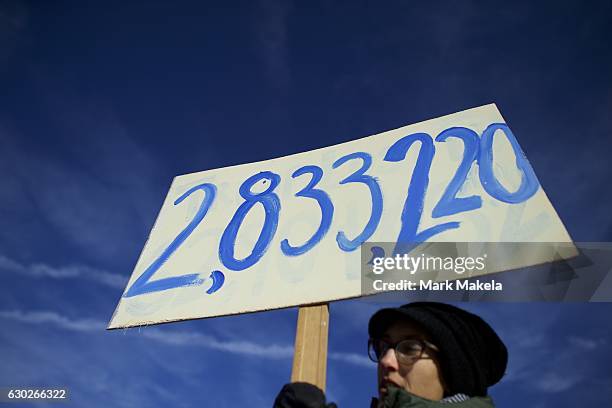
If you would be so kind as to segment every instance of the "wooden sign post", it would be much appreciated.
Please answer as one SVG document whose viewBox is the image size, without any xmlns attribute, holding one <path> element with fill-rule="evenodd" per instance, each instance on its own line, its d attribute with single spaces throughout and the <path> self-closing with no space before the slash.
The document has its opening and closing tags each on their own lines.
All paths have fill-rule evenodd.
<svg viewBox="0 0 612 408">
<path fill-rule="evenodd" d="M 325 392 L 328 338 L 329 316 L 329 303 L 299 307 L 298 316 L 293 364 L 291 378 L 291 382 L 307 382 L 315 385 Z"/>
</svg>

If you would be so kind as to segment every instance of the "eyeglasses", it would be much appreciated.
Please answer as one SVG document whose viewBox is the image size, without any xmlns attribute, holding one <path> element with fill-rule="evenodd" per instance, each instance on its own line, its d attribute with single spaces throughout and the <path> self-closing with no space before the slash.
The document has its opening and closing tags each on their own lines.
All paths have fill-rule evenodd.
<svg viewBox="0 0 612 408">
<path fill-rule="evenodd" d="M 440 350 L 434 345 L 424 340 L 414 338 L 410 338 L 400 341 L 394 345 L 378 339 L 370 339 L 368 342 L 368 355 L 371 360 L 378 363 L 382 357 L 386 354 L 389 349 L 394 349 L 399 363 L 407 365 L 412 364 L 417 360 L 422 358 L 423 353 L 427 348 L 436 352 Z"/>
</svg>

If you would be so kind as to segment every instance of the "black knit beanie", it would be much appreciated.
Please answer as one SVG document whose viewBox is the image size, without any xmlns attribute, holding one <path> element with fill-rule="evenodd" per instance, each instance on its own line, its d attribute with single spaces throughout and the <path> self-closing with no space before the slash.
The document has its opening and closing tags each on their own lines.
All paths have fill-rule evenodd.
<svg viewBox="0 0 612 408">
<path fill-rule="evenodd" d="M 480 317 L 457 307 L 443 303 L 429 302 L 415 302 L 396 308 L 381 309 L 370 318 L 368 330 L 371 338 L 380 338 L 389 326 L 399 320 L 411 320 L 419 324 L 424 328 L 434 344 L 440 349 L 439 362 L 448 394 L 464 393 L 470 396 L 487 396 L 487 388 L 498 382 L 504 375 L 507 363 L 508 355 L 505 345 L 490 326 Z"/>
</svg>

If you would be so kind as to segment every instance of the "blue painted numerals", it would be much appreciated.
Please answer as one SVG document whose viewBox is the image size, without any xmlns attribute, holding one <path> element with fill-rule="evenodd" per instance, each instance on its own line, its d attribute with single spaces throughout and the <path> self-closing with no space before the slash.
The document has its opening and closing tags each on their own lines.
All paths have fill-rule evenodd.
<svg viewBox="0 0 612 408">
<path fill-rule="evenodd" d="M 150 281 L 153 275 L 168 259 L 189 236 L 204 218 L 213 202 L 216 195 L 216 189 L 215 185 L 209 183 L 205 183 L 191 188 L 174 201 L 174 205 L 178 205 L 196 191 L 204 191 L 204 196 L 199 208 L 191 222 L 178 234 L 170 244 L 133 283 L 123 296 L 127 298 L 146 293 L 161 291 L 174 288 L 193 285 L 202 284 L 203 280 L 199 278 L 199 274 L 189 274 L 171 277 Z"/>
<path fill-rule="evenodd" d="M 368 186 L 371 194 L 372 208 L 370 217 L 363 231 L 354 239 L 349 239 L 343 231 L 339 231 L 336 238 L 339 248 L 345 251 L 352 251 L 356 249 L 374 233 L 381 219 L 383 204 L 382 193 L 379 185 L 375 178 L 364 173 L 371 167 L 372 159 L 370 154 L 363 152 L 357 152 L 342 157 L 335 162 L 332 167 L 335 169 L 350 160 L 361 159 L 362 165 L 358 170 L 341 181 L 340 184 L 355 183 L 362 183 Z"/>
<path fill-rule="evenodd" d="M 281 205 L 278 197 L 273 191 L 278 185 L 280 181 L 279 175 L 269 171 L 264 171 L 250 177 L 243 182 L 239 189 L 239 193 L 245 200 L 236 211 L 233 217 L 226 228 L 221 238 L 219 249 L 219 256 L 222 263 L 229 269 L 236 271 L 247 269 L 254 264 L 262 257 L 270 243 L 277 229 Z M 243 221 L 250 209 L 258 203 L 262 205 L 265 212 L 265 221 L 259 236 L 251 253 L 245 258 L 240 260 L 235 258 L 234 249 L 238 231 Z M 260 181 L 270 183 L 264 191 L 259 193 L 254 193 L 250 190 Z"/>
<path fill-rule="evenodd" d="M 479 174 L 481 183 L 486 192 L 493 197 L 501 201 L 514 204 L 522 202 L 528 199 L 536 193 L 539 187 L 539 183 L 531 165 L 526 158 L 513 134 L 507 125 L 503 123 L 495 123 L 488 126 L 482 135 L 480 148 L 479 167 Z M 511 145 L 515 155 L 517 168 L 522 172 L 522 178 L 520 187 L 516 192 L 510 193 L 496 178 L 493 169 L 493 139 L 494 135 L 497 130 L 503 131 Z"/>
<path fill-rule="evenodd" d="M 401 247 L 402 251 L 410 249 L 412 243 L 425 241 L 431 237 L 446 230 L 459 227 L 459 222 L 450 222 L 434 226 L 420 232 L 418 230 L 422 215 L 425 195 L 429 182 L 429 174 L 435 150 L 431 136 L 425 133 L 415 133 L 397 140 L 388 150 L 384 160 L 390 162 L 399 162 L 405 159 L 406 154 L 413 143 L 420 142 L 420 151 L 411 178 L 401 216 L 401 227 L 397 242 L 396 253 Z"/>
<path fill-rule="evenodd" d="M 464 127 L 451 127 L 441 132 L 435 139 L 442 144 L 450 138 L 460 139 L 465 147 L 461 162 L 439 201 L 432 210 L 433 219 L 482 208 L 482 200 L 480 196 L 457 197 L 468 176 L 474 161 L 478 164 L 480 181 L 484 189 L 491 197 L 507 203 L 514 204 L 526 201 L 538 191 L 539 183 L 531 166 L 525 157 L 514 136 L 506 124 L 495 123 L 488 126 L 480 138 L 474 131 Z M 274 192 L 281 179 L 279 175 L 270 171 L 264 171 L 247 178 L 239 188 L 239 194 L 244 200 L 235 212 L 221 236 L 218 253 L 221 263 L 230 270 L 242 271 L 256 264 L 268 248 L 276 232 L 279 220 L 281 205 L 278 195 Z M 436 150 L 431 135 L 424 133 L 414 133 L 398 139 L 387 151 L 383 161 L 390 162 L 402 162 L 415 141 L 420 144 L 418 156 L 409 183 L 407 194 L 400 217 L 401 226 L 394 253 L 408 251 L 417 244 L 445 231 L 458 228 L 460 222 L 446 222 L 419 231 L 432 163 Z M 174 205 L 179 204 L 196 192 L 203 192 L 199 208 L 191 221 L 133 283 L 123 296 L 128 297 L 192 285 L 201 285 L 205 280 L 197 273 L 152 280 L 153 276 L 202 221 L 215 200 L 216 188 L 214 184 L 204 183 L 191 188 L 175 200 Z M 361 162 L 360 168 L 342 180 L 340 184 L 358 183 L 366 185 L 370 193 L 372 206 L 369 218 L 362 232 L 350 240 L 342 229 L 336 236 L 338 247 L 343 251 L 353 251 L 374 234 L 381 220 L 383 205 L 383 196 L 379 183 L 373 176 L 366 174 L 372 164 L 372 156 L 365 152 L 356 152 L 341 157 L 333 163 L 332 168 L 337 169 L 350 161 L 356 160 Z M 287 237 L 280 242 L 280 249 L 285 256 L 297 256 L 307 253 L 324 238 L 330 228 L 334 214 L 334 205 L 326 192 L 316 187 L 325 174 L 317 165 L 308 165 L 295 170 L 292 175 L 294 179 L 304 175 L 311 175 L 309 183 L 295 195 L 316 201 L 321 211 L 321 220 L 317 228 L 309 239 L 300 245 L 292 245 Z M 516 159 L 516 166 L 521 173 L 521 184 L 515 192 L 509 192 L 497 179 L 493 170 L 493 137 L 498 130 L 503 132 L 511 145 Z M 255 205 L 261 205 L 265 214 L 263 226 L 250 254 L 242 259 L 237 259 L 235 253 L 236 239 L 240 228 L 249 212 Z M 206 293 L 213 294 L 221 288 L 225 281 L 225 275 L 219 270 L 213 270 L 208 278 L 213 283 Z M 375 248 L 379 253 L 383 248 Z M 381 255 L 373 252 L 373 256 Z"/>
<path fill-rule="evenodd" d="M 464 144 L 464 153 L 463 158 L 455 174 L 438 203 L 434 208 L 432 212 L 432 217 L 436 218 L 455 214 L 476 209 L 482 207 L 482 199 L 478 196 L 473 196 L 462 198 L 455 197 L 464 183 L 469 172 L 473 162 L 477 160 L 480 139 L 477 133 L 470 129 L 462 127 L 453 127 L 443 131 L 436 137 L 436 141 L 443 142 L 452 137 L 461 139 Z"/>
<path fill-rule="evenodd" d="M 287 238 L 281 242 L 281 249 L 284 254 L 290 256 L 297 256 L 305 253 L 318 243 L 325 235 L 328 231 L 331 224 L 334 210 L 333 204 L 328 194 L 322 190 L 314 188 L 319 182 L 323 175 L 323 171 L 319 166 L 309 165 L 301 168 L 297 170 L 292 174 L 292 178 L 296 178 L 304 174 L 311 174 L 312 177 L 308 185 L 294 195 L 301 197 L 311 198 L 317 201 L 321 210 L 321 221 L 319 227 L 310 239 L 304 244 L 300 246 L 291 246 Z"/>
</svg>

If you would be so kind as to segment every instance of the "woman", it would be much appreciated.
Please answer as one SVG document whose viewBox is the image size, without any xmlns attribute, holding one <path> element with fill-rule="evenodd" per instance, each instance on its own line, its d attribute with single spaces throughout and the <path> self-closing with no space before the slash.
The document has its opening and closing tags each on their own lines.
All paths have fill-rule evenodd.
<svg viewBox="0 0 612 408">
<path fill-rule="evenodd" d="M 378 399 L 374 398 L 370 407 L 401 408 L 431 408 L 451 405 L 458 408 L 480 408 L 493 407 L 493 401 L 487 395 L 487 389 L 499 381 L 505 373 L 508 355 L 505 345 L 490 326 L 478 316 L 452 305 L 432 302 L 416 302 L 396 308 L 381 309 L 371 317 L 368 327 L 369 335 L 368 349 L 370 358 L 378 364 Z M 304 383 L 294 383 L 285 386 L 275 401 L 275 408 L 302 407 L 332 407 L 336 404 L 326 405 L 324 394 L 317 387 Z"/>
</svg>

